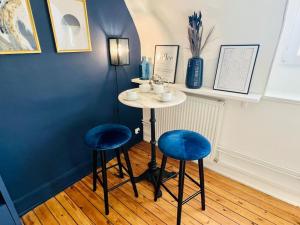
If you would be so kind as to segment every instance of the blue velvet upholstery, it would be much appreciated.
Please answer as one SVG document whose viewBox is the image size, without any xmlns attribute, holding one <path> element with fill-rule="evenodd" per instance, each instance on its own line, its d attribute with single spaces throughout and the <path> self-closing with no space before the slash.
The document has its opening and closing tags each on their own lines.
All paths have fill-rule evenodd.
<svg viewBox="0 0 300 225">
<path fill-rule="evenodd" d="M 209 141 L 204 137 L 196 132 L 185 130 L 175 130 L 164 133 L 159 139 L 158 142 L 159 149 L 167 156 L 175 159 L 182 160 L 196 160 L 201 159 L 205 157 L 210 154 L 211 150 L 211 145 Z"/>
<path fill-rule="evenodd" d="M 131 139 L 132 135 L 132 134 L 129 128 L 123 125 L 117 124 L 104 124 L 93 128 L 86 133 L 85 137 L 85 141 L 88 146 L 96 150 L 110 150 L 118 148 L 125 144 Z"/>
</svg>

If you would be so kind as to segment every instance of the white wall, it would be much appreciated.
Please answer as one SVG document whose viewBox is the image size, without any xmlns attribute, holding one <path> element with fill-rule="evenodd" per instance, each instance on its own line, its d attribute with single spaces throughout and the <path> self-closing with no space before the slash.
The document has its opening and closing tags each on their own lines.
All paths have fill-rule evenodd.
<svg viewBox="0 0 300 225">
<path fill-rule="evenodd" d="M 300 206 L 300 103 L 289 101 L 285 102 L 281 99 L 285 96 L 294 100 L 300 97 L 300 67 L 294 67 L 281 65 L 279 60 L 282 50 L 287 42 L 287 28 L 294 18 L 295 6 L 300 4 L 298 0 L 291 0 L 286 20 L 286 24 L 273 66 L 267 91 L 268 95 L 276 96 L 280 98 L 264 98 L 259 104 L 250 104 L 243 108 L 240 102 L 226 101 L 223 126 L 217 149 L 220 153 L 220 160 L 218 164 L 212 163 L 207 166 L 235 179 L 282 199 Z M 222 24 L 215 34 L 214 39 L 204 56 L 206 65 L 205 76 L 205 85 L 211 87 L 215 69 L 218 50 L 217 46 L 221 43 L 262 43 L 262 48 L 254 76 L 254 81 L 250 91 L 263 94 L 269 76 L 273 58 L 281 29 L 285 7 L 285 0 L 230 0 L 230 5 L 228 0 L 188 0 L 184 1 L 176 0 L 166 0 L 162 1 L 154 0 L 126 0 L 127 5 L 133 17 L 138 30 L 142 46 L 142 55 L 153 55 L 155 44 L 180 44 L 184 50 L 179 60 L 178 82 L 184 82 L 186 60 L 189 56 L 186 34 L 187 16 L 195 10 L 202 9 L 204 15 L 209 18 L 209 24 Z M 251 15 L 255 12 L 255 17 Z"/>
</svg>

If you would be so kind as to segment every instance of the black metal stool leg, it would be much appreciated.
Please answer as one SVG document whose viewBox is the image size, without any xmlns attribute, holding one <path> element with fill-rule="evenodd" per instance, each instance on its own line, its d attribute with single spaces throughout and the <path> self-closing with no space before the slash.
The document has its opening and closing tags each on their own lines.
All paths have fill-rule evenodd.
<svg viewBox="0 0 300 225">
<path fill-rule="evenodd" d="M 95 150 L 93 150 L 93 190 L 95 193 L 97 186 L 97 175 L 98 177 L 97 170 L 97 160 L 98 152 Z"/>
<path fill-rule="evenodd" d="M 201 196 L 201 200 L 202 210 L 205 210 L 205 197 L 204 176 L 203 160 L 204 159 L 200 159 L 199 161 L 198 159 L 199 174 L 200 180 Z"/>
<path fill-rule="evenodd" d="M 120 155 L 120 149 L 117 149 L 116 152 L 117 159 L 118 163 L 119 171 L 119 176 L 120 178 L 124 178 L 124 174 L 123 173 L 121 160 Z"/>
<path fill-rule="evenodd" d="M 123 148 L 123 150 L 122 148 L 124 156 L 126 163 L 127 167 L 130 178 L 133 188 L 135 196 L 136 197 L 138 197 L 138 192 L 136 186 L 136 185 L 133 174 L 131 165 L 128 153 L 128 150 Z"/>
<path fill-rule="evenodd" d="M 167 157 L 164 155 L 163 154 L 162 162 L 159 175 L 157 182 L 156 182 L 157 184 L 155 188 L 155 196 L 154 201 L 157 201 L 160 189 L 161 183 L 162 185 L 162 180 L 163 172 L 164 172 L 167 160 Z"/>
<path fill-rule="evenodd" d="M 101 151 L 100 153 L 101 153 L 102 170 L 102 176 L 103 190 L 104 194 L 105 208 L 105 214 L 108 215 L 109 213 L 108 195 L 108 193 L 107 179 L 106 162 L 106 156 L 105 151 Z"/>
<path fill-rule="evenodd" d="M 181 223 L 182 206 L 183 198 L 184 181 L 185 173 L 185 168 L 186 162 L 183 160 L 180 161 L 179 177 L 179 181 L 178 196 L 178 200 L 177 217 L 177 225 L 180 225 Z"/>
</svg>

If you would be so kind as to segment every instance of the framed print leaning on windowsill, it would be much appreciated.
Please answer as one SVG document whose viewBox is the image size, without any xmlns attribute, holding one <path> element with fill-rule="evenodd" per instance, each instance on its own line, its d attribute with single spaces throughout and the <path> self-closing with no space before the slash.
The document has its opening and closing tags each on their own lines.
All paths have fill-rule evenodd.
<svg viewBox="0 0 300 225">
<path fill-rule="evenodd" d="M 179 45 L 156 45 L 155 47 L 154 64 L 153 75 L 161 77 L 164 82 L 173 83 L 175 83 L 176 74 L 177 66 L 178 59 Z"/>
<path fill-rule="evenodd" d="M 0 0 L 0 54 L 15 54 L 36 53 L 40 53 L 41 50 L 36 29 L 29 0 L 20 0 L 16 1 L 8 0 Z"/>
<path fill-rule="evenodd" d="M 69 52 L 87 52 L 92 51 L 90 35 L 88 17 L 86 4 L 86 0 L 47 0 L 51 22 L 53 32 L 57 51 L 58 53 Z"/>
<path fill-rule="evenodd" d="M 256 61 L 259 48 L 258 43 L 253 45 L 221 45 L 219 56 L 218 64 L 213 89 L 218 90 L 237 93 L 248 94 Z"/>
</svg>

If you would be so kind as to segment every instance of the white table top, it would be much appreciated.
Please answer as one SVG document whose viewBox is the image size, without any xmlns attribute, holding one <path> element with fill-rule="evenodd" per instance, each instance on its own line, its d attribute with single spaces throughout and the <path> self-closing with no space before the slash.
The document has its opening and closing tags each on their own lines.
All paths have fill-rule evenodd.
<svg viewBox="0 0 300 225">
<path fill-rule="evenodd" d="M 178 105 L 182 103 L 186 100 L 186 95 L 184 92 L 173 89 L 170 89 L 170 91 L 173 95 L 172 100 L 167 102 L 163 102 L 159 100 L 159 95 L 151 91 L 151 92 L 144 93 L 139 91 L 139 87 L 134 89 L 130 89 L 123 92 L 118 96 L 119 101 L 125 105 L 137 108 L 142 108 L 147 109 L 154 108 L 154 109 L 158 108 L 162 108 L 174 106 Z M 137 100 L 131 101 L 126 99 L 127 95 L 128 94 L 125 93 L 129 91 L 134 91 L 138 92 L 139 97 Z"/>
</svg>

